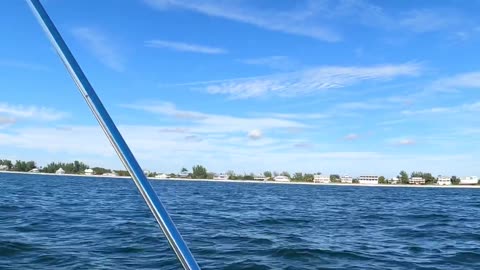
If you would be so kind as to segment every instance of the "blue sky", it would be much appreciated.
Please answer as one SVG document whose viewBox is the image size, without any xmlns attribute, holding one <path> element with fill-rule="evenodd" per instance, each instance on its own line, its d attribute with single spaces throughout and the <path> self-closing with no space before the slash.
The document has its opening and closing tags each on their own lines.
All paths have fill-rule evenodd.
<svg viewBox="0 0 480 270">
<path fill-rule="evenodd" d="M 144 168 L 164 172 L 177 172 L 181 168 L 203 163 L 210 171 L 262 172 L 266 170 L 334 173 L 355 175 L 373 173 L 394 176 L 402 169 L 428 171 L 436 174 L 463 175 L 480 174 L 477 156 L 479 152 L 480 70 L 477 50 L 480 40 L 480 23 L 475 13 L 480 7 L 480 1 L 446 1 L 396 2 L 351 0 L 335 1 L 244 1 L 139 0 L 119 1 L 75 1 L 43 0 L 44 5 Z M 0 8 L 7 11 L 0 19 L 0 30 L 3 34 L 0 58 L 0 158 L 37 160 L 40 165 L 53 161 L 83 160 L 92 165 L 122 168 L 120 163 L 28 7 L 23 1 L 1 1 Z"/>
</svg>

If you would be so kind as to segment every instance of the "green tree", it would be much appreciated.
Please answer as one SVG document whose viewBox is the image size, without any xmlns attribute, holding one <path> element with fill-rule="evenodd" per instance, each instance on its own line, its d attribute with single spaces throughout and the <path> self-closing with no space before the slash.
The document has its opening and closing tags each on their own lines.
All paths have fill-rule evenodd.
<svg viewBox="0 0 480 270">
<path fill-rule="evenodd" d="M 454 176 L 451 177 L 451 182 L 453 185 L 457 185 L 460 184 L 460 179 L 458 177 Z"/>
<path fill-rule="evenodd" d="M 402 170 L 399 174 L 398 179 L 399 179 L 401 184 L 408 184 L 409 182 L 409 178 L 408 173 Z"/>
<path fill-rule="evenodd" d="M 130 173 L 128 171 L 124 170 L 116 170 L 115 173 L 119 176 L 130 176 Z"/>
<path fill-rule="evenodd" d="M 192 168 L 192 178 L 197 179 L 207 179 L 208 176 L 206 168 L 200 165 L 197 165 Z"/>
<path fill-rule="evenodd" d="M 330 182 L 335 183 L 341 182 L 340 181 L 340 176 L 337 174 L 331 174 L 330 177 Z"/>
<path fill-rule="evenodd" d="M 93 170 L 95 175 L 103 175 L 105 173 L 111 173 L 111 170 L 105 168 L 99 167 L 93 167 L 92 170 Z"/>
<path fill-rule="evenodd" d="M 304 174 L 303 179 L 303 181 L 308 182 L 313 182 L 314 178 L 314 175 L 312 174 L 306 174 L 308 173 Z"/>
<path fill-rule="evenodd" d="M 11 170 L 13 166 L 13 164 L 11 160 L 3 159 L 5 160 L 0 160 L 0 165 L 4 165 L 8 167 L 8 170 Z"/>
<path fill-rule="evenodd" d="M 266 171 L 262 174 L 267 178 L 272 178 L 272 172 L 268 171 Z"/>
<path fill-rule="evenodd" d="M 188 172 L 188 168 L 187 170 L 184 166 L 181 170 L 181 173 L 187 173 Z"/>
<path fill-rule="evenodd" d="M 292 179 L 293 181 L 300 182 L 304 180 L 304 178 L 303 173 L 299 172 L 297 172 L 293 174 Z"/>
<path fill-rule="evenodd" d="M 285 171 L 284 171 L 279 175 L 285 176 L 289 178 L 291 178 L 289 173 Z"/>
<path fill-rule="evenodd" d="M 387 183 L 385 177 L 384 176 L 380 176 L 379 179 L 379 183 L 382 184 L 386 184 Z"/>
</svg>

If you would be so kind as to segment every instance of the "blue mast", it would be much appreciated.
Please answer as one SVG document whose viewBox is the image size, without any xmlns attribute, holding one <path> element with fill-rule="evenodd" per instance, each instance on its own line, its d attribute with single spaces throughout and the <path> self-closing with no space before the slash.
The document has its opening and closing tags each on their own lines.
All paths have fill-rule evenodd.
<svg viewBox="0 0 480 270">
<path fill-rule="evenodd" d="M 185 269 L 200 269 L 196 261 L 185 242 L 178 231 L 168 213 L 144 174 L 140 166 L 105 108 L 63 39 L 45 10 L 39 0 L 27 0 L 33 12 L 50 40 L 85 100 L 125 167 L 129 172 L 140 193 L 151 211 L 176 255 L 179 260 Z"/>
</svg>

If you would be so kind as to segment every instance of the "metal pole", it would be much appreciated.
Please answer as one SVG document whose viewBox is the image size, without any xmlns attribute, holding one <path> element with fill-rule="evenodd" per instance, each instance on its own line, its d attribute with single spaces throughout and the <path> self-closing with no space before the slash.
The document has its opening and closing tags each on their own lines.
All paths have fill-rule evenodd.
<svg viewBox="0 0 480 270">
<path fill-rule="evenodd" d="M 144 174 L 140 166 L 105 108 L 63 39 L 41 4 L 39 0 L 27 0 L 28 3 L 64 64 L 91 110 L 125 167 L 129 172 L 137 187 L 141 194 L 161 228 L 175 254 L 185 269 L 200 269 L 195 259 L 174 224 L 168 213 Z"/>
</svg>

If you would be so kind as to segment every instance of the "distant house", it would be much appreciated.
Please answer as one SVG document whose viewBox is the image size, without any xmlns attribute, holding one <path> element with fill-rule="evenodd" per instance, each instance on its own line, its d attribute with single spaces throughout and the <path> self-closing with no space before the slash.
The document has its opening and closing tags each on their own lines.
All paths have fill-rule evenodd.
<svg viewBox="0 0 480 270">
<path fill-rule="evenodd" d="M 107 176 L 112 177 L 119 176 L 114 172 L 109 172 L 107 173 L 103 173 L 102 176 Z"/>
<path fill-rule="evenodd" d="M 0 171 L 5 171 L 9 169 L 7 165 L 0 165 Z"/>
<path fill-rule="evenodd" d="M 359 183 L 360 184 L 378 184 L 379 178 L 379 176 L 373 175 L 362 175 L 361 177 L 360 175 L 358 179 Z"/>
<path fill-rule="evenodd" d="M 438 176 L 437 181 L 437 185 L 451 185 L 451 177 L 447 176 L 440 176 L 442 175 Z"/>
<path fill-rule="evenodd" d="M 170 177 L 166 174 L 164 173 L 160 173 L 162 174 L 157 174 L 156 173 L 155 178 L 160 179 L 166 179 Z"/>
<path fill-rule="evenodd" d="M 314 176 L 313 182 L 316 183 L 330 183 L 330 175 L 316 174 Z"/>
<path fill-rule="evenodd" d="M 460 184 L 465 185 L 471 185 L 478 184 L 479 178 L 476 176 L 468 176 L 466 177 L 462 177 L 460 180 Z"/>
<path fill-rule="evenodd" d="M 181 178 L 188 178 L 189 177 L 189 173 L 187 172 L 181 172 L 178 176 Z"/>
<path fill-rule="evenodd" d="M 274 181 L 279 182 L 290 182 L 290 180 L 287 176 L 279 175 L 281 176 L 276 176 L 272 179 L 274 179 Z"/>
<path fill-rule="evenodd" d="M 341 183 L 353 183 L 353 177 L 346 175 L 342 176 L 341 175 L 340 181 L 341 179 Z"/>
<path fill-rule="evenodd" d="M 221 173 L 221 174 L 216 175 L 212 178 L 215 180 L 228 180 L 229 178 L 229 176 L 225 174 Z"/>
<path fill-rule="evenodd" d="M 29 171 L 29 172 L 34 173 L 39 173 L 39 169 L 38 168 L 34 168 Z"/>
<path fill-rule="evenodd" d="M 409 184 L 413 184 L 417 185 L 421 184 L 425 184 L 425 179 L 421 177 L 411 177 L 409 180 Z"/>
<path fill-rule="evenodd" d="M 262 175 L 256 175 L 258 176 L 254 176 L 254 180 L 261 181 L 266 181 L 268 178 Z"/>
<path fill-rule="evenodd" d="M 144 170 L 143 172 L 145 176 L 148 176 L 151 172 L 148 170 Z"/>
<path fill-rule="evenodd" d="M 59 174 L 65 174 L 65 171 L 61 168 L 60 168 L 54 173 Z"/>
<path fill-rule="evenodd" d="M 399 179 L 396 177 L 394 177 L 389 179 L 388 178 L 387 183 L 393 184 L 397 184 L 399 183 Z"/>
<path fill-rule="evenodd" d="M 84 173 L 86 174 L 84 175 L 93 175 L 94 173 L 95 172 L 91 169 L 85 169 Z"/>
</svg>

